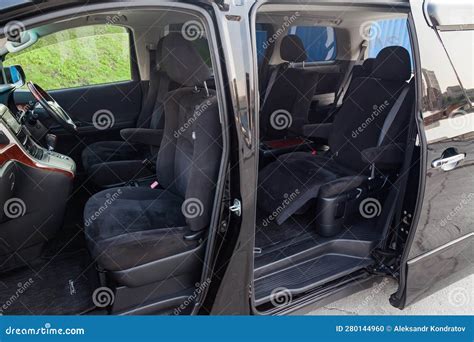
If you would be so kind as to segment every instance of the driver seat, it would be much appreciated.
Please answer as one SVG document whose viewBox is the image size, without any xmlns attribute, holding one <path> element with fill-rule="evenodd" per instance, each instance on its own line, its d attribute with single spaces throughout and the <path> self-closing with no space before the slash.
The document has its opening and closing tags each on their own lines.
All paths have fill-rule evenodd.
<svg viewBox="0 0 474 342">
<path fill-rule="evenodd" d="M 82 152 L 81 158 L 83 167 L 91 182 L 101 188 L 111 187 L 123 184 L 134 179 L 146 179 L 152 177 L 154 173 L 149 165 L 156 155 L 157 149 L 161 141 L 161 137 L 163 122 L 161 115 L 162 111 L 162 104 L 158 98 L 164 91 L 168 91 L 170 87 L 169 77 L 163 70 L 161 63 L 162 57 L 162 45 L 163 39 L 160 39 L 156 47 L 155 58 L 151 61 L 157 63 L 154 67 L 158 70 L 156 75 L 150 75 L 158 78 L 155 92 L 151 84 L 151 79 L 144 106 L 146 109 L 152 104 L 153 108 L 150 114 L 147 109 L 139 115 L 137 122 L 137 127 L 132 135 L 123 133 L 129 129 L 121 130 L 121 135 L 124 140 L 114 141 L 99 141 L 86 146 Z M 135 142 L 133 138 L 139 135 L 140 128 L 151 129 L 156 132 L 144 142 Z"/>
<path fill-rule="evenodd" d="M 86 204 L 84 214 L 85 233 L 89 250 L 100 268 L 106 270 L 118 284 L 134 287 L 166 279 L 171 273 L 175 276 L 181 273 L 194 272 L 199 269 L 196 265 L 195 251 L 201 245 L 199 238 L 209 225 L 220 163 L 222 147 L 221 128 L 215 91 L 208 90 L 204 83 L 210 76 L 210 70 L 194 46 L 179 33 L 171 33 L 163 39 L 163 65 L 172 80 L 184 86 L 167 94 L 164 103 L 165 126 L 156 164 L 158 187 L 143 186 L 110 188 L 93 195 Z"/>
</svg>

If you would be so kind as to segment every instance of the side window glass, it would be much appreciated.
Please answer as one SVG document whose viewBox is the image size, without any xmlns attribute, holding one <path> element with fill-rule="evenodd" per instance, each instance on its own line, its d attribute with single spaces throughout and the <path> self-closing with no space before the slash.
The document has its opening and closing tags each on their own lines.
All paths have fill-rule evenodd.
<svg viewBox="0 0 474 342">
<path fill-rule="evenodd" d="M 308 62 L 313 62 L 330 61 L 336 59 L 336 41 L 334 28 L 330 27 L 316 26 L 293 26 L 288 33 L 297 35 L 302 41 L 305 47 L 308 57 Z"/>
<path fill-rule="evenodd" d="M 389 46 L 402 46 L 412 55 L 407 22 L 406 18 L 396 19 L 380 20 L 372 23 L 369 34 L 368 58 L 375 58 L 382 49 Z"/>
<path fill-rule="evenodd" d="M 60 89 L 126 81 L 132 80 L 131 69 L 130 38 L 127 29 L 119 26 L 107 25 L 93 25 L 64 30 L 40 38 L 38 42 L 30 47 L 16 54 L 8 54 L 4 62 L 5 66 L 18 64 L 22 66 L 28 79 L 37 83 L 47 90 Z"/>
<path fill-rule="evenodd" d="M 268 33 L 267 31 L 263 29 L 262 25 L 258 24 L 257 23 L 256 30 L 256 41 L 257 53 L 258 65 L 261 65 L 265 57 L 266 52 L 268 47 Z"/>
<path fill-rule="evenodd" d="M 461 80 L 462 84 L 465 88 L 464 90 L 472 103 L 474 103 L 474 74 L 473 70 L 474 52 L 474 30 L 466 30 L 462 31 L 452 31 L 440 32 L 440 34 L 443 44 L 447 50 L 456 70 L 457 74 Z M 446 89 L 448 100 L 455 100 L 464 96 L 463 89 L 459 86 L 451 86 Z"/>
</svg>

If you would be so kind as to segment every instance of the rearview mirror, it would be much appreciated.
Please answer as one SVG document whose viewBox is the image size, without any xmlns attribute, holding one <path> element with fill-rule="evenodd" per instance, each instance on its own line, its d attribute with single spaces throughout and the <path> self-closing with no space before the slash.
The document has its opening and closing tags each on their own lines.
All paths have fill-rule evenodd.
<svg viewBox="0 0 474 342">
<path fill-rule="evenodd" d="M 17 88 L 18 88 L 22 87 L 25 83 L 25 75 L 23 70 L 21 66 L 19 65 L 13 65 L 15 66 L 4 67 L 3 69 L 5 77 L 5 83 L 13 85 Z"/>
</svg>

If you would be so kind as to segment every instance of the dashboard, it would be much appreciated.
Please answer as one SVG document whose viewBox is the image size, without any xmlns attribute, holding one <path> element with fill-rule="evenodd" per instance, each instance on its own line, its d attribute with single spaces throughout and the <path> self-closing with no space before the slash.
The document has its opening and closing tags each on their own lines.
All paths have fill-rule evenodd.
<svg viewBox="0 0 474 342">
<path fill-rule="evenodd" d="M 13 132 L 16 135 L 18 135 L 21 129 L 21 125 L 18 121 L 8 109 L 6 106 L 3 106 L 0 111 L 0 117 L 7 125 Z"/>
<path fill-rule="evenodd" d="M 16 117 L 11 112 L 7 106 L 0 104 L 0 168 L 8 161 L 16 161 L 28 166 L 35 168 L 64 174 L 72 178 L 75 176 L 76 166 L 74 161 L 69 157 L 59 153 L 46 149 L 39 145 L 31 135 L 26 126 L 22 125 Z"/>
</svg>

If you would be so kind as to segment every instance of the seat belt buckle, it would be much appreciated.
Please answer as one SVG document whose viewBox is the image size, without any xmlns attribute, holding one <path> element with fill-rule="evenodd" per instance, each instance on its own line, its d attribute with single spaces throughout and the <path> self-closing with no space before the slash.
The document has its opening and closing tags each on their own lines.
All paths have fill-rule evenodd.
<svg viewBox="0 0 474 342">
<path fill-rule="evenodd" d="M 155 180 L 155 181 L 150 184 L 150 188 L 153 189 L 157 188 L 159 186 L 159 182 Z"/>
</svg>

